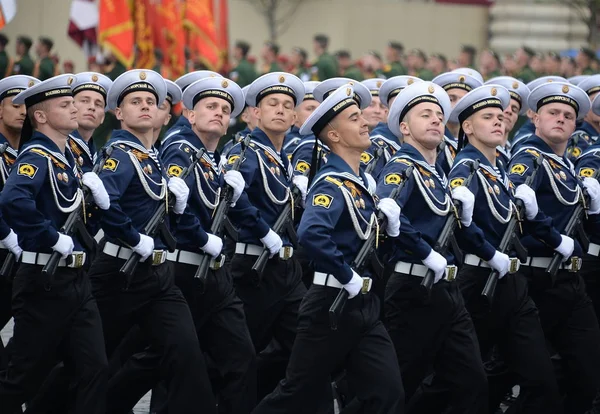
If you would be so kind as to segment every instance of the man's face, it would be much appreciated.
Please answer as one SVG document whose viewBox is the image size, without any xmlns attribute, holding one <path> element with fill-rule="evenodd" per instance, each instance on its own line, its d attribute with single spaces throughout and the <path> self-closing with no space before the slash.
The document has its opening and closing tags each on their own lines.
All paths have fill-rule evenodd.
<svg viewBox="0 0 600 414">
<path fill-rule="evenodd" d="M 444 135 L 443 113 L 439 105 L 429 102 L 425 102 L 417 105 L 408 112 L 405 118 L 400 124 L 400 130 L 404 136 L 405 140 L 409 138 L 429 150 L 433 150 L 440 144 L 443 139 Z"/>
<path fill-rule="evenodd" d="M 459 101 L 468 93 L 466 90 L 457 88 L 452 88 L 447 91 L 451 103 L 451 107 L 454 108 Z"/>
<path fill-rule="evenodd" d="M 368 125 L 371 129 L 375 127 L 379 122 L 386 122 L 387 120 L 388 108 L 384 105 L 380 101 L 379 97 L 373 96 L 369 107 L 365 108 L 362 114 L 366 121 Z"/>
<path fill-rule="evenodd" d="M 271 55 L 271 52 L 269 46 L 265 45 L 264 45 L 261 50 L 261 57 L 263 60 L 267 60 L 270 59 Z"/>
<path fill-rule="evenodd" d="M 397 50 L 389 46 L 386 49 L 385 53 L 385 57 L 388 62 L 393 62 L 398 60 L 398 55 Z"/>
<path fill-rule="evenodd" d="M 561 103 L 553 103 L 545 105 L 539 109 L 533 120 L 536 127 L 536 134 L 545 141 L 551 144 L 560 145 L 566 143 L 569 139 L 571 135 L 575 130 L 576 120 L 576 112 L 571 106 Z"/>
<path fill-rule="evenodd" d="M 443 70 L 443 64 L 442 60 L 437 57 L 431 57 L 428 61 L 427 68 L 435 74 L 440 74 Z"/>
<path fill-rule="evenodd" d="M 13 97 L 5 97 L 0 104 L 0 122 L 7 128 L 15 132 L 19 131 L 22 129 L 26 116 L 26 108 L 24 104 L 18 105 L 12 103 Z"/>
<path fill-rule="evenodd" d="M 471 64 L 471 55 L 468 53 L 463 51 L 459 54 L 458 59 L 459 65 L 462 67 L 469 67 Z"/>
<path fill-rule="evenodd" d="M 337 57 L 338 65 L 338 67 L 342 70 L 344 70 L 348 68 L 351 64 L 350 59 L 344 56 L 340 57 Z"/>
<path fill-rule="evenodd" d="M 545 73 L 552 75 L 556 75 L 560 73 L 560 67 L 561 61 L 550 56 L 546 56 L 545 60 L 544 61 L 544 69 Z"/>
<path fill-rule="evenodd" d="M 243 111 L 240 117 L 241 117 L 242 121 L 247 124 L 248 129 L 251 131 L 255 129 L 258 125 L 258 118 L 256 117 L 256 113 L 252 108 L 247 106 Z"/>
<path fill-rule="evenodd" d="M 68 97 L 60 97 L 45 102 L 44 109 L 36 112 L 43 112 L 43 119 L 48 126 L 55 130 L 67 135 L 78 127 L 77 118 L 77 109 L 74 103 L 73 97 L 66 96 Z"/>
<path fill-rule="evenodd" d="M 463 128 L 466 134 L 470 136 L 473 135 L 474 141 L 477 141 L 489 148 L 494 148 L 504 143 L 504 139 L 506 127 L 504 123 L 504 115 L 502 109 L 498 108 L 486 108 L 477 112 L 467 119 L 463 124 Z"/>
<path fill-rule="evenodd" d="M 310 115 L 319 106 L 319 102 L 313 99 L 305 100 L 295 108 L 296 116 L 296 120 L 295 125 L 299 127 L 303 124 Z"/>
<path fill-rule="evenodd" d="M 77 119 L 79 128 L 86 130 L 95 130 L 103 122 L 105 115 L 105 102 L 103 97 L 99 92 L 85 90 L 78 93 L 74 98 L 74 103 L 78 110 Z"/>
<path fill-rule="evenodd" d="M 293 124 L 295 120 L 295 108 L 294 101 L 291 96 L 285 94 L 277 93 L 266 96 L 260 101 L 258 107 L 252 108 L 258 121 L 258 126 L 266 132 L 281 133 L 286 132 Z"/>
<path fill-rule="evenodd" d="M 358 153 L 368 149 L 371 144 L 367 122 L 361 114 L 361 112 L 357 105 L 352 105 L 344 110 L 334 118 L 331 124 L 333 131 L 329 131 L 328 135 L 332 135 L 338 140 L 339 144 L 342 148 L 355 149 Z"/>
<path fill-rule="evenodd" d="M 233 50 L 233 56 L 236 61 L 240 61 L 243 57 L 242 49 L 238 47 L 235 47 Z"/>
<path fill-rule="evenodd" d="M 317 55 L 321 52 L 321 48 L 319 42 L 315 41 L 313 41 L 313 52 Z"/>
<path fill-rule="evenodd" d="M 211 138 L 219 138 L 225 134 L 229 125 L 231 113 L 231 105 L 226 100 L 215 97 L 208 97 L 199 100 L 194 107 L 194 110 L 190 112 L 190 122 L 201 135 Z"/>
<path fill-rule="evenodd" d="M 168 124 L 171 118 L 171 105 L 166 99 L 162 104 L 158 106 L 157 116 L 156 117 L 153 124 L 153 131 L 161 131 L 162 127 Z"/>
<path fill-rule="evenodd" d="M 127 94 L 115 112 L 117 118 L 128 128 L 142 132 L 153 130 L 155 120 L 158 115 L 158 108 L 155 95 L 146 91 L 134 92 Z"/>
<path fill-rule="evenodd" d="M 520 108 L 520 104 L 515 99 L 511 99 L 508 107 L 504 111 L 504 118 L 503 122 L 504 122 L 506 131 L 509 132 L 513 129 L 517 121 L 519 114 Z"/>
<path fill-rule="evenodd" d="M 519 48 L 515 53 L 515 59 L 518 63 L 518 64 L 523 66 L 526 65 L 529 59 L 529 57 L 525 51 L 521 48 Z"/>
<path fill-rule="evenodd" d="M 537 73 L 543 73 L 544 69 L 544 65 L 542 59 L 538 56 L 533 56 L 530 60 L 529 65 L 532 70 Z"/>
<path fill-rule="evenodd" d="M 40 42 L 38 41 L 35 46 L 36 54 L 39 56 L 41 56 L 46 50 L 45 46 Z"/>
<path fill-rule="evenodd" d="M 17 42 L 16 45 L 16 54 L 19 55 L 24 55 L 26 51 L 25 45 L 21 42 Z"/>
<path fill-rule="evenodd" d="M 588 56 L 583 52 L 579 51 L 575 58 L 577 66 L 581 68 L 585 68 L 585 67 L 589 66 L 589 62 L 590 60 Z"/>
<path fill-rule="evenodd" d="M 302 62 L 302 57 L 298 52 L 294 51 L 293 51 L 290 56 L 290 62 L 292 66 L 297 67 L 297 68 L 301 66 Z"/>
</svg>

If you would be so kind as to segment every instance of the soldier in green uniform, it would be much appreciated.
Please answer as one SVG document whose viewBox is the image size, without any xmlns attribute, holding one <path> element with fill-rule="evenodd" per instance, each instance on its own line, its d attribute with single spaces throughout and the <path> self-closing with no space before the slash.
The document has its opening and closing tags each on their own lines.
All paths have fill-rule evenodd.
<svg viewBox="0 0 600 414">
<path fill-rule="evenodd" d="M 360 81 L 364 79 L 362 74 L 360 70 L 357 66 L 353 64 L 351 57 L 350 52 L 346 50 L 341 50 L 336 52 L 335 57 L 336 55 L 339 71 L 339 75 L 343 77 Z"/>
<path fill-rule="evenodd" d="M 40 37 L 36 46 L 36 52 L 39 58 L 35 65 L 34 70 L 33 76 L 37 78 L 42 81 L 50 78 L 54 76 L 55 68 L 55 64 L 50 55 L 50 52 L 53 46 L 53 40 L 47 37 Z"/>
<path fill-rule="evenodd" d="M 548 52 L 545 57 L 544 62 L 544 71 L 546 75 L 551 76 L 557 76 L 562 74 L 561 69 L 561 58 L 559 54 L 555 52 Z"/>
<path fill-rule="evenodd" d="M 261 52 L 261 57 L 263 61 L 262 69 L 261 73 L 264 74 L 272 72 L 278 72 L 282 70 L 278 63 L 279 46 L 272 42 L 266 41 Z"/>
<path fill-rule="evenodd" d="M 329 39 L 326 35 L 322 34 L 314 35 L 313 42 L 313 51 L 318 58 L 311 69 L 311 81 L 321 81 L 338 76 L 338 71 L 336 61 L 334 57 L 328 53 Z"/>
<path fill-rule="evenodd" d="M 427 56 L 425 54 L 421 49 L 412 49 L 408 55 L 407 63 L 408 69 L 408 75 L 413 76 L 419 78 L 423 80 L 433 80 L 433 73 L 429 70 L 426 67 Z"/>
<path fill-rule="evenodd" d="M 486 49 L 481 52 L 479 59 L 479 71 L 482 75 L 485 81 L 494 77 L 503 76 L 500 70 L 501 66 L 499 57 L 496 52 L 490 49 Z"/>
<path fill-rule="evenodd" d="M 383 71 L 383 62 L 380 54 L 374 50 L 370 50 L 362 59 L 362 71 L 364 79 L 380 78 L 384 78 Z"/>
<path fill-rule="evenodd" d="M 430 55 L 427 63 L 427 69 L 432 72 L 434 77 L 439 75 L 448 71 L 447 64 L 447 59 L 445 55 L 436 53 Z"/>
<path fill-rule="evenodd" d="M 535 54 L 534 50 L 527 46 L 523 46 L 515 52 L 515 61 L 517 65 L 517 73 L 515 77 L 520 80 L 526 84 L 534 80 L 538 77 L 533 70 L 529 67 L 529 63 L 531 59 Z"/>
<path fill-rule="evenodd" d="M 596 59 L 596 55 L 594 50 L 586 47 L 582 47 L 578 53 L 575 59 L 576 60 L 577 70 L 578 74 L 583 75 L 591 75 L 595 74 L 594 70 L 591 68 L 592 64 L 592 61 Z"/>
<path fill-rule="evenodd" d="M 241 87 L 247 86 L 257 78 L 257 74 L 253 64 L 250 63 L 247 59 L 248 54 L 251 46 L 245 41 L 238 41 L 235 45 L 233 53 L 233 56 L 238 65 L 233 69 L 229 75 L 229 78 L 235 82 Z"/>
<path fill-rule="evenodd" d="M 463 45 L 460 53 L 457 59 L 459 67 L 467 67 L 475 69 L 475 60 L 476 50 L 474 46 L 468 45 Z"/>
<path fill-rule="evenodd" d="M 16 56 L 12 71 L 13 76 L 18 74 L 31 76 L 33 74 L 34 66 L 35 65 L 33 59 L 30 57 L 29 52 L 32 45 L 32 39 L 26 36 L 18 36 L 16 43 Z"/>
<path fill-rule="evenodd" d="M 388 63 L 383 67 L 382 72 L 386 79 L 388 79 L 395 76 L 406 75 L 407 71 L 402 62 L 404 47 L 401 43 L 397 42 L 390 41 L 387 46 L 385 54 Z"/>
<path fill-rule="evenodd" d="M 9 41 L 8 37 L 0 32 L 0 79 L 6 77 L 8 72 L 10 72 L 10 68 L 11 60 L 8 54 L 5 49 Z"/>
<path fill-rule="evenodd" d="M 306 66 L 307 58 L 307 53 L 305 49 L 298 47 L 294 47 L 290 56 L 290 61 L 292 68 L 289 72 L 294 74 L 298 77 L 304 82 L 310 81 L 311 76 L 309 71 Z"/>
</svg>

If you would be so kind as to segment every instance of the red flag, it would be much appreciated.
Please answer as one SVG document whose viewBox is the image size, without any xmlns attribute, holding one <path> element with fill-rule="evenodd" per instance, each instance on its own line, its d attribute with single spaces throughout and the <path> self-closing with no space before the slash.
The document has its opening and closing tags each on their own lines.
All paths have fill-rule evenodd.
<svg viewBox="0 0 600 414">
<path fill-rule="evenodd" d="M 133 19 L 134 23 L 134 33 L 136 49 L 136 55 L 135 64 L 137 68 L 152 68 L 155 64 L 154 49 L 153 26 L 151 25 L 153 5 L 149 3 L 156 1 L 154 0 L 134 0 L 134 7 Z"/>
<path fill-rule="evenodd" d="M 183 27 L 183 7 L 184 5 L 182 0 L 164 0 L 154 4 L 151 17 L 152 22 L 154 43 L 163 52 L 162 71 L 162 75 L 167 78 L 175 79 L 181 76 L 185 73 L 185 33 Z"/>
<path fill-rule="evenodd" d="M 223 58 L 219 48 L 214 11 L 213 0 L 186 0 L 184 19 L 184 26 L 188 31 L 188 44 L 192 52 L 196 53 L 198 59 L 208 68 L 212 70 L 218 71 L 221 67 L 223 63 Z"/>
<path fill-rule="evenodd" d="M 117 59 L 129 68 L 132 66 L 134 58 L 134 26 L 130 7 L 127 0 L 100 0 L 99 7 L 98 42 L 101 46 L 110 50 Z"/>
</svg>

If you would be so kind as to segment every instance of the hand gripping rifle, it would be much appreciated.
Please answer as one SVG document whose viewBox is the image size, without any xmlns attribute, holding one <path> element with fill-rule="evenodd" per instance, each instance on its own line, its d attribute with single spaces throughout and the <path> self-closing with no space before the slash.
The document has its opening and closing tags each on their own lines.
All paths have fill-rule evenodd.
<svg viewBox="0 0 600 414">
<path fill-rule="evenodd" d="M 583 223 L 587 216 L 587 211 L 589 208 L 589 196 L 586 189 L 582 191 L 580 201 L 575 208 L 564 229 L 563 234 L 569 237 L 573 238 L 577 237 L 582 247 L 584 252 L 587 252 L 589 247 L 590 241 L 584 229 Z M 559 253 L 555 251 L 550 263 L 546 269 L 546 273 L 549 275 L 553 286 L 556 280 L 556 276 L 561 264 L 565 258 Z M 590 177 L 594 179 L 598 179 L 600 170 L 598 170 Z"/>
<path fill-rule="evenodd" d="M 176 247 L 176 242 L 167 225 L 166 221 L 169 211 L 173 209 L 177 198 L 170 196 L 168 190 L 166 200 L 158 205 L 154 213 L 144 229 L 143 234 L 153 238 L 160 235 L 160 237 L 167 247 L 170 252 L 174 251 Z M 131 279 L 141 259 L 141 255 L 134 251 L 120 269 L 120 273 L 124 275 L 126 280 L 126 285 L 125 290 L 127 290 L 131 282 Z M 185 180 L 190 173 L 191 173 L 206 151 L 203 147 L 193 155 L 193 159 L 190 165 L 182 171 L 178 178 Z"/>
<path fill-rule="evenodd" d="M 227 216 L 233 195 L 233 189 L 230 185 L 225 185 L 219 205 L 213 212 L 213 218 L 210 230 L 211 233 L 221 238 L 226 231 Z M 203 254 L 194 277 L 199 279 L 201 292 L 203 292 L 211 259 L 210 255 L 206 254 Z M 241 149 L 239 156 L 235 161 L 230 171 L 239 171 L 239 170 L 244 159 L 246 150 L 249 145 L 252 136 L 248 133 L 242 141 L 240 141 Z"/>
<path fill-rule="evenodd" d="M 522 225 L 522 218 L 525 213 L 524 205 L 522 199 L 516 199 L 515 204 L 515 210 L 507 226 L 497 251 L 507 254 L 514 250 L 519 261 L 524 263 L 527 259 L 527 251 L 520 241 L 520 234 L 523 234 Z M 493 269 L 488 278 L 481 294 L 490 306 L 492 305 L 495 293 L 496 286 L 499 278 L 499 273 Z M 536 176 L 543 162 L 543 156 L 539 155 L 534 162 L 534 169 L 532 173 L 526 180 L 524 184 L 531 187 L 535 181 Z"/>
<path fill-rule="evenodd" d="M 77 234 L 85 250 L 91 252 L 96 246 L 96 242 L 89 233 L 85 225 L 85 207 L 93 202 L 93 196 L 90 190 L 85 186 L 83 190 L 84 194 L 81 204 L 73 211 L 69 215 L 59 232 L 71 237 Z M 48 261 L 42 270 L 42 274 L 45 274 L 48 278 L 47 286 L 51 287 L 55 273 L 62 255 L 58 251 L 53 251 Z M 92 172 L 98 174 L 103 168 L 105 163 L 110 157 L 114 147 L 110 146 L 103 149 L 102 160 L 94 166 Z M 11 254 L 8 255 L 0 271 L 3 271 L 14 264 L 14 254 L 12 258 L 13 263 L 7 263 L 11 258 Z"/>
<path fill-rule="evenodd" d="M 378 242 L 378 231 L 371 231 L 369 237 L 364 241 L 351 266 L 357 273 L 361 274 L 369 262 L 374 260 L 377 261 L 379 260 L 376 254 L 376 250 Z M 342 287 L 329 310 L 329 314 L 330 326 L 332 330 L 337 330 L 338 321 L 343 311 L 349 296 L 348 291 Z M 411 177 L 415 167 L 411 165 L 403 173 L 403 177 L 402 181 L 392 192 L 389 197 L 395 201 L 403 189 L 406 183 Z M 387 219 L 384 213 L 380 211 L 377 218 L 378 222 L 378 228 L 385 228 Z M 382 267 L 379 262 L 379 267 Z"/>
<path fill-rule="evenodd" d="M 294 185 L 290 195 L 290 202 L 285 204 L 274 224 L 272 228 L 273 231 L 278 234 L 285 232 L 293 246 L 297 248 L 297 235 L 294 226 L 294 208 L 300 204 L 302 197 L 301 191 Z M 255 273 L 257 285 L 259 285 L 262 280 L 262 276 L 267 263 L 270 257 L 270 251 L 264 247 L 261 253 L 252 267 L 252 269 Z M 311 171 L 309 170 L 304 173 L 305 176 Z"/>
<path fill-rule="evenodd" d="M 381 157 L 384 156 L 384 151 L 383 147 L 379 146 L 379 144 L 375 144 L 377 145 L 377 149 L 374 154 L 372 159 L 369 165 L 365 168 L 364 173 L 372 174 L 372 172 Z"/>
<path fill-rule="evenodd" d="M 448 248 L 451 247 L 458 263 L 462 262 L 462 253 L 459 248 L 454 237 L 454 231 L 457 225 L 460 227 L 460 221 L 461 207 L 460 202 L 455 201 L 454 204 L 453 212 L 447 216 L 447 218 L 443 228 L 434 246 L 435 251 L 443 255 L 447 252 Z M 428 269 L 426 274 L 422 281 L 421 286 L 426 296 L 429 297 L 432 288 L 435 280 L 435 275 L 432 269 Z M 476 160 L 470 163 L 470 173 L 462 185 L 468 188 L 479 167 L 480 161 Z"/>
</svg>

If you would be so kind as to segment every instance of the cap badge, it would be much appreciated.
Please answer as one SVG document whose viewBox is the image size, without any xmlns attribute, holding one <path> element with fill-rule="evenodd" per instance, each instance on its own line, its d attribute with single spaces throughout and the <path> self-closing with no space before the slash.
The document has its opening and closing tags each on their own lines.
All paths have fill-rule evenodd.
<svg viewBox="0 0 600 414">
<path fill-rule="evenodd" d="M 352 89 L 351 88 L 347 88 L 346 91 L 347 96 L 350 96 L 352 92 Z"/>
<path fill-rule="evenodd" d="M 69 77 L 67 80 L 67 84 L 70 86 L 73 83 L 74 79 L 73 77 Z"/>
<path fill-rule="evenodd" d="M 91 79 L 93 82 L 97 82 L 98 80 L 99 79 L 97 74 L 93 74 L 91 78 Z"/>
<path fill-rule="evenodd" d="M 512 87 L 514 89 L 518 89 L 518 85 L 519 86 L 518 82 L 514 81 L 516 82 L 513 82 Z"/>
<path fill-rule="evenodd" d="M 492 88 L 490 92 L 492 96 L 496 96 L 497 94 L 497 90 L 496 88 Z"/>
<path fill-rule="evenodd" d="M 221 85 L 223 88 L 227 88 L 228 87 L 228 83 L 227 80 L 223 80 L 221 83 Z"/>
<path fill-rule="evenodd" d="M 279 78 L 279 82 L 282 83 L 286 82 L 285 81 L 285 78 L 282 74 Z"/>
<path fill-rule="evenodd" d="M 408 79 L 407 81 L 407 85 L 410 85 L 414 83 L 414 80 L 412 79 Z"/>
<path fill-rule="evenodd" d="M 32 80 L 30 80 L 28 84 L 28 87 L 30 87 L 34 86 L 35 82 Z"/>
<path fill-rule="evenodd" d="M 562 92 L 564 93 L 568 93 L 569 91 L 569 87 L 566 85 L 565 84 L 562 88 Z"/>
<path fill-rule="evenodd" d="M 464 82 L 466 78 L 464 77 L 466 76 L 461 76 L 458 78 L 459 82 Z"/>
<path fill-rule="evenodd" d="M 147 76 L 145 72 L 141 71 L 143 72 L 140 72 L 139 77 L 141 80 L 145 80 Z"/>
<path fill-rule="evenodd" d="M 379 88 L 380 88 L 382 84 L 382 82 L 381 81 L 377 81 L 376 85 L 378 89 Z"/>
<path fill-rule="evenodd" d="M 431 84 L 428 88 L 428 92 L 430 93 L 434 93 L 435 89 Z"/>
</svg>

